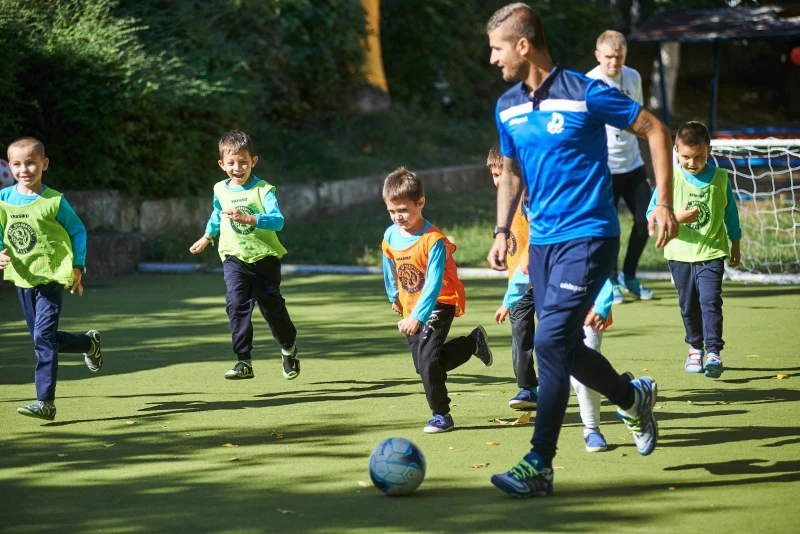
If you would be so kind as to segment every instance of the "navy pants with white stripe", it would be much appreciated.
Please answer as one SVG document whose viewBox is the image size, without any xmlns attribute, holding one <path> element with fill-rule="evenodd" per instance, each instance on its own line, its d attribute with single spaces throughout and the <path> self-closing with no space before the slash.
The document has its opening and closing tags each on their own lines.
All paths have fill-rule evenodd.
<svg viewBox="0 0 800 534">
<path fill-rule="evenodd" d="M 571 374 L 584 385 L 606 396 L 613 403 L 627 409 L 633 404 L 634 392 L 628 381 L 617 373 L 605 357 L 583 343 L 583 323 L 605 281 L 610 275 L 618 254 L 619 238 L 593 238 L 576 239 L 552 245 L 531 245 L 529 249 L 529 270 L 538 321 L 534 341 L 539 373 L 539 389 L 532 446 L 547 468 L 551 466 L 569 398 Z"/>
<path fill-rule="evenodd" d="M 57 281 L 48 284 L 29 288 L 16 288 L 30 334 L 33 340 L 37 363 L 35 374 L 35 383 L 37 394 L 37 400 L 51 402 L 55 401 L 55 394 L 58 370 L 58 353 L 88 353 L 91 349 L 91 338 L 85 334 L 74 334 L 57 330 L 62 306 L 63 287 Z"/>
</svg>

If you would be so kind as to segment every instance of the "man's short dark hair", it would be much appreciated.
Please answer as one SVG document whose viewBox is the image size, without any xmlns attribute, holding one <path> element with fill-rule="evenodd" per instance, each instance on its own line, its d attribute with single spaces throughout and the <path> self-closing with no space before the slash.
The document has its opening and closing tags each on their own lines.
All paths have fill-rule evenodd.
<svg viewBox="0 0 800 534">
<path fill-rule="evenodd" d="M 526 38 L 533 48 L 540 50 L 546 48 L 545 34 L 542 20 L 539 14 L 528 5 L 520 2 L 507 5 L 494 13 L 487 24 L 487 34 L 502 27 L 504 39 L 516 42 L 522 38 Z"/>
</svg>

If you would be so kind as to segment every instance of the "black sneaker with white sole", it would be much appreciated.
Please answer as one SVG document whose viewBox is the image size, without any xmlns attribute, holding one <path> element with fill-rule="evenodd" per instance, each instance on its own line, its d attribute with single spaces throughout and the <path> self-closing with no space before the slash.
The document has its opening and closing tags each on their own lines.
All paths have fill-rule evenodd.
<svg viewBox="0 0 800 534">
<path fill-rule="evenodd" d="M 291 354 L 287 355 L 282 352 L 283 376 L 286 380 L 292 380 L 300 375 L 300 364 L 299 359 L 297 356 L 297 348 L 294 346 Z"/>
<path fill-rule="evenodd" d="M 89 370 L 95 373 L 100 371 L 103 366 L 103 358 L 102 354 L 100 333 L 96 330 L 90 330 L 85 334 L 91 339 L 91 347 L 88 353 L 84 353 L 84 361 Z"/>
<path fill-rule="evenodd" d="M 252 367 L 250 363 L 240 360 L 234 367 L 234 368 L 228 371 L 224 375 L 226 379 L 233 380 L 251 379 L 254 378 L 254 375 Z"/>
</svg>

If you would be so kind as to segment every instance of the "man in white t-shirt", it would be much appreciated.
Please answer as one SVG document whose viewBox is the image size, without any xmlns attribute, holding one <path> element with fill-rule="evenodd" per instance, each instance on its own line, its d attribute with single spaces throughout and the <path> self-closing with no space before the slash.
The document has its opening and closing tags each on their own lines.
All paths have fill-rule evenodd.
<svg viewBox="0 0 800 534">
<path fill-rule="evenodd" d="M 620 196 L 624 199 L 634 218 L 634 223 L 630 236 L 622 272 L 618 274 L 616 267 L 611 275 L 614 286 L 614 303 L 623 302 L 622 290 L 626 290 L 637 299 L 648 300 L 653 298 L 653 291 L 643 288 L 636 274 L 639 260 L 647 242 L 648 234 L 646 212 L 651 192 L 644 162 L 641 155 L 636 135 L 623 130 L 617 129 L 607 124 L 606 128 L 608 152 L 608 163 L 612 178 L 615 207 L 619 202 Z M 637 71 L 624 65 L 626 57 L 627 47 L 625 37 L 619 32 L 609 30 L 602 33 L 597 39 L 595 55 L 599 65 L 587 73 L 587 77 L 604 81 L 610 86 L 619 90 L 641 105 L 643 101 L 641 77 Z"/>
</svg>

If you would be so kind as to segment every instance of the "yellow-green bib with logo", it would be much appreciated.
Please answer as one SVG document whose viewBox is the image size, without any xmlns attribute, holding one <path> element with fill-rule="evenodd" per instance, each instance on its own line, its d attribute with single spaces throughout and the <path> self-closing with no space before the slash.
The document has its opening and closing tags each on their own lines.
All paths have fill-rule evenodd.
<svg viewBox="0 0 800 534">
<path fill-rule="evenodd" d="M 253 263 L 269 256 L 281 258 L 286 254 L 286 250 L 279 241 L 276 232 L 257 228 L 249 225 L 238 223 L 223 217 L 221 220 L 218 249 L 220 257 L 224 261 L 227 256 L 233 256 L 247 263 Z M 223 210 L 237 208 L 242 212 L 251 215 L 264 214 L 263 198 L 268 192 L 276 190 L 274 186 L 262 180 L 250 189 L 236 192 L 230 191 L 226 186 L 227 180 L 215 184 L 214 192 Z"/>
<path fill-rule="evenodd" d="M 698 218 L 696 222 L 679 224 L 679 231 L 677 236 L 669 241 L 664 249 L 665 259 L 685 262 L 702 262 L 729 256 L 729 247 L 724 218 L 725 209 L 727 205 L 727 188 L 729 179 L 726 170 L 717 168 L 711 181 L 708 185 L 699 188 L 692 185 L 685 178 L 680 168 L 675 166 L 673 176 L 673 205 L 682 209 L 688 205 L 687 209 L 698 208 Z"/>
<path fill-rule="evenodd" d="M 70 238 L 66 230 L 56 220 L 62 196 L 63 195 L 47 187 L 35 201 L 24 205 L 13 205 L 0 201 L 0 224 L 3 230 L 3 242 L 12 260 L 5 270 L 5 279 L 11 281 L 18 287 L 29 288 L 54 282 L 69 286 L 73 284 L 73 252 Z"/>
</svg>

